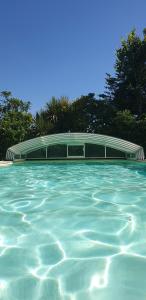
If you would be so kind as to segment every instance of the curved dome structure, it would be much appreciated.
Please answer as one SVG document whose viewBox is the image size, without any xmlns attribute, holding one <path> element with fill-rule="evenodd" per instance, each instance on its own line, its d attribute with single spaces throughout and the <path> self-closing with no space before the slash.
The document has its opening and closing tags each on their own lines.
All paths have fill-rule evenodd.
<svg viewBox="0 0 146 300">
<path fill-rule="evenodd" d="M 73 158 L 118 158 L 140 160 L 144 160 L 144 152 L 142 147 L 138 145 L 125 140 L 105 135 L 98 134 L 84 133 L 59 133 L 61 134 L 56 134 L 44 136 L 39 137 L 25 141 L 8 148 L 6 155 L 6 160 L 25 159 L 56 159 L 62 158 L 66 159 Z"/>
</svg>

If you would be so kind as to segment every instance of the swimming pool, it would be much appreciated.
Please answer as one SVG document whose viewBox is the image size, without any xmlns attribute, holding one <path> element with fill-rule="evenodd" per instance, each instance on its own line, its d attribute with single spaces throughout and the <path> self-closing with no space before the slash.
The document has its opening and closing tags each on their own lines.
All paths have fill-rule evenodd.
<svg viewBox="0 0 146 300">
<path fill-rule="evenodd" d="M 120 161 L 122 162 L 76 163 L 28 163 L 16 165 L 0 169 L 0 299 L 7 300 L 106 300 L 142 300 L 146 299 L 146 165 L 141 163 L 131 163 Z"/>
</svg>

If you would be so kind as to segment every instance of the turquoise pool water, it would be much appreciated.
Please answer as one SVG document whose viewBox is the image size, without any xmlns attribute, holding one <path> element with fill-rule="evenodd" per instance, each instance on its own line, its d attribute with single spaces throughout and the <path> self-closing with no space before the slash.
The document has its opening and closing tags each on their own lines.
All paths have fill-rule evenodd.
<svg viewBox="0 0 146 300">
<path fill-rule="evenodd" d="M 117 163 L 77 163 L 55 163 L 49 164 L 29 163 L 0 168 L 0 300 L 7 300 L 118 300 L 146 300 L 146 168 L 145 164 L 121 162 Z"/>
</svg>

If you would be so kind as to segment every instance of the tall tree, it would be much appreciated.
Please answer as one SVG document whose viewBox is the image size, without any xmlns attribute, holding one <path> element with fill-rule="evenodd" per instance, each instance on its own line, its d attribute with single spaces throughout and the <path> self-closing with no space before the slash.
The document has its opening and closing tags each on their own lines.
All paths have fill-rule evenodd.
<svg viewBox="0 0 146 300">
<path fill-rule="evenodd" d="M 107 74 L 106 79 L 106 88 L 107 90 L 103 97 L 112 101 L 113 101 L 116 106 L 119 110 L 123 110 L 128 109 L 134 114 L 139 116 L 146 111 L 146 29 L 143 31 L 144 35 L 143 39 L 136 35 L 135 30 L 132 30 L 128 36 L 127 40 L 122 40 L 120 48 L 116 52 L 115 75 L 114 77 L 109 74 Z"/>
<path fill-rule="evenodd" d="M 95 94 L 90 92 L 87 96 L 82 96 L 74 101 L 72 104 L 72 128 L 71 128 L 73 131 L 97 133 L 105 133 L 109 132 L 109 127 L 111 123 L 111 121 L 115 113 L 115 110 L 112 104 L 109 103 L 109 101 L 96 99 Z"/>
<path fill-rule="evenodd" d="M 69 130 L 69 119 L 70 103 L 70 102 L 68 98 L 69 97 L 63 96 L 58 99 L 57 99 L 54 97 L 53 96 L 50 102 L 46 104 L 46 110 L 48 115 L 48 119 L 54 126 L 54 131 L 57 132 L 65 132 Z"/>
<path fill-rule="evenodd" d="M 12 96 L 11 92 L 6 91 L 2 91 L 0 95 L 0 156 L 1 158 L 5 158 L 5 153 L 8 147 L 9 147 L 14 144 L 18 143 L 26 139 L 27 139 L 30 134 L 32 122 L 32 116 L 30 112 L 29 114 L 30 102 L 23 101 L 17 98 L 12 97 Z"/>
<path fill-rule="evenodd" d="M 47 113 L 45 109 L 41 109 L 40 111 L 36 113 L 35 120 L 34 125 L 35 123 L 34 130 L 34 135 L 39 136 L 46 135 L 52 132 L 54 126 L 53 125 L 48 119 L 48 117 Z"/>
<path fill-rule="evenodd" d="M 59 98 L 52 97 L 50 101 L 46 103 L 45 108 L 36 114 L 36 123 L 37 133 L 38 135 L 45 134 L 57 133 L 62 132 L 66 132 L 70 130 L 71 123 L 71 119 L 70 116 L 71 112 L 70 107 L 71 107 L 71 103 L 67 97 L 63 96 Z"/>
</svg>

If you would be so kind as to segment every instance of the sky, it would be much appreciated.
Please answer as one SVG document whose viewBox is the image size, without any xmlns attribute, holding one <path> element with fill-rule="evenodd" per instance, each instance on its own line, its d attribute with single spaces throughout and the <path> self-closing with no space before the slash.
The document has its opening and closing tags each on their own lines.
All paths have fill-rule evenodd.
<svg viewBox="0 0 146 300">
<path fill-rule="evenodd" d="M 65 96 L 72 100 L 83 95 L 93 92 L 97 95 L 104 91 L 106 73 L 114 74 L 115 50 L 120 47 L 121 39 L 126 38 L 129 32 L 134 28 L 141 37 L 142 32 L 146 25 L 146 0 L 50 0 L 0 0 L 0 91 L 7 90 L 12 92 L 13 96 L 32 102 L 31 112 L 39 111 L 54 95 L 56 97 Z"/>
</svg>

